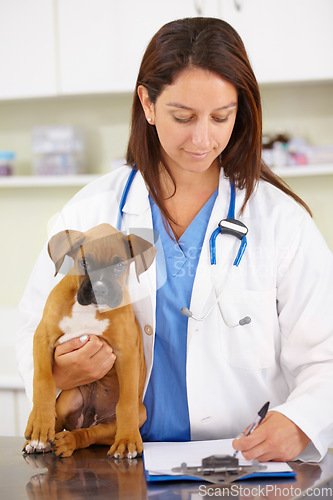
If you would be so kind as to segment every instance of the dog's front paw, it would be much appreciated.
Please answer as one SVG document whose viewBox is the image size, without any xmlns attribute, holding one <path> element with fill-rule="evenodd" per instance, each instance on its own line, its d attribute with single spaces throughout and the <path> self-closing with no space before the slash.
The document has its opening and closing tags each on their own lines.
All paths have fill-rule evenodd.
<svg viewBox="0 0 333 500">
<path fill-rule="evenodd" d="M 70 457 L 76 449 L 76 441 L 74 435 L 69 431 L 63 431 L 58 433 L 57 433 L 53 442 L 52 449 L 56 456 L 63 457 Z"/>
<path fill-rule="evenodd" d="M 143 451 L 143 445 L 141 436 L 139 430 L 131 435 L 124 436 L 124 437 L 116 435 L 115 442 L 111 447 L 108 453 L 108 457 L 119 458 L 127 458 L 131 459 L 136 457 L 137 455 L 141 455 Z"/>
<path fill-rule="evenodd" d="M 55 434 L 55 417 L 54 412 L 40 411 L 33 409 L 30 414 L 25 433 L 26 442 L 22 450 L 26 453 L 44 453 L 50 451 L 52 442 Z"/>
<path fill-rule="evenodd" d="M 50 451 L 51 449 L 51 442 L 47 443 L 37 440 L 27 440 L 23 448 L 23 452 L 28 453 L 26 454 L 41 453 L 46 453 Z"/>
</svg>

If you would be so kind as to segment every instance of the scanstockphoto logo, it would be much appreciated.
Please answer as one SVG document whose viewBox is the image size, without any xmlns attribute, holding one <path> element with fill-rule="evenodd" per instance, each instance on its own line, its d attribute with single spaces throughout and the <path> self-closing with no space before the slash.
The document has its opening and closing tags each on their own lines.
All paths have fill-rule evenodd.
<svg viewBox="0 0 333 500">
<path fill-rule="evenodd" d="M 285 246 L 281 246 L 277 249 L 257 246 L 251 249 L 251 257 L 247 260 L 247 253 L 244 254 L 244 265 L 240 264 L 240 270 L 244 267 L 250 272 L 254 272 L 259 278 L 276 278 L 277 272 L 279 277 L 288 276 L 296 262 L 299 269 L 305 268 L 306 260 L 305 250 L 297 246 Z M 186 274 L 191 277 L 195 276 L 197 268 L 197 259 L 203 249 L 193 246 L 186 249 L 186 256 L 179 247 L 179 254 L 173 256 L 173 266 L 176 273 L 180 278 Z M 229 251 L 226 255 L 217 251 L 216 261 L 223 269 L 229 269 L 232 265 L 237 254 L 237 246 L 234 253 Z"/>
<path fill-rule="evenodd" d="M 285 498 L 297 498 L 308 497 L 320 499 L 333 498 L 333 487 L 316 487 L 303 490 L 299 487 L 290 485 L 290 486 L 269 485 L 261 486 L 245 486 L 238 484 L 234 484 L 229 487 L 214 487 L 207 485 L 200 485 L 198 494 L 198 498 L 223 497 L 233 497 L 245 500 L 247 498 L 251 499 L 258 498 L 268 499 Z"/>
</svg>

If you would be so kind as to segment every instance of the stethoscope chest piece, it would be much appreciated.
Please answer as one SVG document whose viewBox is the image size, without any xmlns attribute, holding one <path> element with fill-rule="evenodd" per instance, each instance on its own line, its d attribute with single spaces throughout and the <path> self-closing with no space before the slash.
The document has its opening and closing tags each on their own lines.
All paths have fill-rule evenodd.
<svg viewBox="0 0 333 500">
<path fill-rule="evenodd" d="M 242 222 L 234 218 L 235 204 L 235 193 L 234 186 L 231 184 L 231 197 L 229 209 L 226 219 L 222 219 L 218 224 L 218 226 L 212 233 L 209 241 L 211 265 L 216 265 L 216 239 L 219 234 L 228 234 L 240 240 L 240 246 L 236 257 L 233 263 L 233 266 L 238 267 L 247 246 L 247 240 L 246 236 L 248 232 L 247 226 Z M 210 313 L 215 305 L 218 304 L 222 296 L 225 292 L 225 285 L 222 291 L 218 295 L 216 292 L 216 298 L 209 310 L 201 317 L 196 317 L 189 308 L 184 307 L 181 309 L 181 313 L 189 318 L 192 318 L 197 321 L 203 321 Z M 230 328 L 247 325 L 251 322 L 251 318 L 248 316 L 241 318 L 236 324 L 231 324 L 225 319 L 220 303 L 219 307 L 224 323 Z"/>
<path fill-rule="evenodd" d="M 217 228 L 212 233 L 209 241 L 211 265 L 216 265 L 216 239 L 219 234 L 227 234 L 235 237 L 241 241 L 237 255 L 233 263 L 233 266 L 238 267 L 247 246 L 247 240 L 246 236 L 248 232 L 248 228 L 240 221 L 234 218 L 230 218 L 229 213 L 227 218 L 220 221 Z M 225 292 L 225 286 L 219 294 L 216 294 L 216 299 L 205 315 L 201 317 L 197 317 L 193 315 L 192 311 L 185 307 L 181 308 L 181 313 L 189 318 L 192 318 L 197 321 L 202 321 L 209 315 L 215 305 L 218 304 L 222 296 Z M 233 328 L 237 326 L 243 326 L 249 324 L 252 319 L 248 316 L 241 318 L 236 324 L 230 324 L 225 318 L 220 305 L 219 308 L 224 322 L 229 328 Z"/>
</svg>

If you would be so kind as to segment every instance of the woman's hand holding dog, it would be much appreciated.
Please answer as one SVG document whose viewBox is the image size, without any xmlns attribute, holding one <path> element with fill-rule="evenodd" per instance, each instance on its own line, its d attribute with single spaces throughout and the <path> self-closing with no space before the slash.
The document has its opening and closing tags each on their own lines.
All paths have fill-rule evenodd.
<svg viewBox="0 0 333 500">
<path fill-rule="evenodd" d="M 64 390 L 72 389 L 72 388 L 99 380 L 111 369 L 115 361 L 116 357 L 111 347 L 97 336 L 93 335 L 88 336 L 86 335 L 82 337 L 73 339 L 57 346 L 54 352 L 53 375 L 57 388 Z"/>
</svg>

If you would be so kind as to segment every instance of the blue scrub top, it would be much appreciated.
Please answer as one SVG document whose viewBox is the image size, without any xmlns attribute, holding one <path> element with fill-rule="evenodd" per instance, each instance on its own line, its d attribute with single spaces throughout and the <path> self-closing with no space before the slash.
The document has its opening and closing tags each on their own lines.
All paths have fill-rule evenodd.
<svg viewBox="0 0 333 500">
<path fill-rule="evenodd" d="M 153 368 L 144 401 L 147 411 L 147 420 L 141 428 L 142 437 L 144 441 L 189 441 L 191 437 L 187 399 L 186 376 L 187 326 L 188 318 L 181 314 L 180 309 L 184 307 L 190 307 L 191 297 L 194 279 L 208 223 L 217 195 L 217 189 L 182 235 L 178 242 L 174 241 L 166 231 L 160 211 L 154 202 L 150 198 L 154 230 L 159 232 L 165 258 L 167 278 L 162 287 L 157 286 L 156 305 L 156 327 Z M 157 253 L 157 267 L 159 258 Z"/>
</svg>

